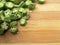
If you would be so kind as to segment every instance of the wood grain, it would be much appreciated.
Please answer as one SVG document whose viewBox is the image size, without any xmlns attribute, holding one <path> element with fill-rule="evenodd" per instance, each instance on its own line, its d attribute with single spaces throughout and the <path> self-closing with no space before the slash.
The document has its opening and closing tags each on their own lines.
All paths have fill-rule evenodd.
<svg viewBox="0 0 60 45">
<path fill-rule="evenodd" d="M 43 5 L 37 4 L 36 5 L 36 9 L 34 10 L 39 11 L 60 11 L 60 4 L 58 3 L 50 3 L 52 4 L 48 3 Z"/>
<path fill-rule="evenodd" d="M 60 0 L 45 0 L 47 4 L 48 3 L 60 3 Z"/>
<path fill-rule="evenodd" d="M 1 36 L 0 34 L 0 43 L 49 43 L 47 42 L 52 43 L 57 42 L 55 43 L 60 42 L 60 0 L 46 0 L 46 3 L 42 5 L 38 4 L 36 4 L 36 9 L 34 10 L 30 13 L 31 15 L 29 16 L 31 16 L 30 20 L 26 21 L 28 22 L 26 26 L 24 27 L 19 26 L 19 25 L 18 23 L 19 32 L 15 35 L 14 35 L 9 32 L 5 33 L 7 34 Z"/>
<path fill-rule="evenodd" d="M 60 43 L 17 43 L 13 44 L 15 43 L 11 44 L 7 43 L 8 44 L 3 43 L 5 44 L 0 44 L 1 45 L 60 45 Z"/>
</svg>

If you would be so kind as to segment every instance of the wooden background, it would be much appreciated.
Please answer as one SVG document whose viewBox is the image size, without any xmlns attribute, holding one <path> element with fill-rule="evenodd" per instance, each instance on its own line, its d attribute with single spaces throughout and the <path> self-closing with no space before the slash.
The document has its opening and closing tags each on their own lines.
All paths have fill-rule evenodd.
<svg viewBox="0 0 60 45">
<path fill-rule="evenodd" d="M 36 4 L 36 9 L 32 11 L 30 20 L 29 20 L 27 25 L 24 27 L 22 27 L 18 25 L 19 30 L 18 34 L 14 35 L 9 32 L 8 32 L 4 35 L 1 36 L 0 34 L 0 43 L 42 43 L 40 42 L 45 43 L 49 43 L 47 42 L 51 43 L 55 43 L 60 42 L 60 0 L 46 0 L 46 3 L 42 5 L 40 4 Z"/>
</svg>

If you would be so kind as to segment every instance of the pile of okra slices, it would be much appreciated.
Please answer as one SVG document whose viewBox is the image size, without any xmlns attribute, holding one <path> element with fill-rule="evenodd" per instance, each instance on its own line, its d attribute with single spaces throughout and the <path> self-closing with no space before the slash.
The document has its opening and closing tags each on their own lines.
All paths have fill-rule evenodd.
<svg viewBox="0 0 60 45">
<path fill-rule="evenodd" d="M 46 0 L 0 0 L 0 34 L 3 34 L 7 31 L 11 32 L 12 34 L 16 34 L 18 31 L 18 27 L 17 26 L 18 22 L 19 22 L 21 26 L 25 26 L 27 22 L 27 21 L 30 17 L 30 16 L 27 10 L 26 9 L 26 8 L 30 10 L 34 9 L 35 7 L 35 5 L 36 1 L 39 3 L 43 4 L 45 1 Z"/>
</svg>

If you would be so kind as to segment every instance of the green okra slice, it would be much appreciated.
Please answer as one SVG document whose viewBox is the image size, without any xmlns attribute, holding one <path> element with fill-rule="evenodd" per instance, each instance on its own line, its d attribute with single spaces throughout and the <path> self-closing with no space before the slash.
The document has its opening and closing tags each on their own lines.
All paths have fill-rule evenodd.
<svg viewBox="0 0 60 45">
<path fill-rule="evenodd" d="M 21 16 L 25 16 L 27 13 L 27 11 L 23 8 L 19 8 L 19 12 L 23 15 Z"/>
<path fill-rule="evenodd" d="M 12 11 L 8 9 L 4 11 L 4 15 L 5 17 L 4 21 L 7 22 L 11 22 L 11 18 L 10 15 L 12 15 Z"/>
<path fill-rule="evenodd" d="M 45 0 L 36 0 L 39 2 L 37 3 L 44 4 L 45 2 Z"/>
<path fill-rule="evenodd" d="M 10 22 L 10 27 L 13 27 L 17 26 L 18 22 L 17 24 L 17 21 L 14 21 Z"/>
<path fill-rule="evenodd" d="M 27 20 L 31 19 L 30 18 L 30 14 L 28 12 L 27 15 L 22 17 L 23 18 Z"/>
<path fill-rule="evenodd" d="M 26 23 L 26 19 L 22 18 L 22 20 L 21 18 L 19 22 L 21 26 L 25 26 L 27 22 Z"/>
<path fill-rule="evenodd" d="M 13 34 L 16 34 L 18 32 L 18 28 L 17 27 L 13 27 L 8 30 Z"/>
<path fill-rule="evenodd" d="M 0 2 L 0 9 L 3 9 L 4 5 L 4 3 L 2 2 Z"/>
<path fill-rule="evenodd" d="M 1 28 L 5 30 L 7 30 L 9 28 L 9 24 L 7 22 L 3 22 L 1 25 Z"/>
<path fill-rule="evenodd" d="M 6 2 L 5 4 L 6 8 L 11 9 L 14 7 L 14 3 L 10 2 Z"/>
<path fill-rule="evenodd" d="M 25 3 L 26 2 L 22 1 L 19 3 L 19 7 L 24 7 Z"/>
<path fill-rule="evenodd" d="M 31 10 L 35 8 L 35 5 L 32 1 L 28 0 L 25 2 L 26 7 L 30 9 Z"/>
<path fill-rule="evenodd" d="M 5 30 L 1 28 L 0 29 L 0 35 L 4 34 L 4 32 Z"/>
</svg>

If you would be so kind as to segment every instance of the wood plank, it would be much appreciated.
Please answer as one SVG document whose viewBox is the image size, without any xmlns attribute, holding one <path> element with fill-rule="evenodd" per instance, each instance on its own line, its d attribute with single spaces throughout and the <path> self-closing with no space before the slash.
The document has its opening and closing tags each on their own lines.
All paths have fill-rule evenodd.
<svg viewBox="0 0 60 45">
<path fill-rule="evenodd" d="M 59 17 L 60 17 L 59 13 L 60 14 L 59 10 L 58 12 L 55 11 L 55 12 L 54 11 L 51 12 L 50 10 L 49 12 L 46 11 L 46 12 L 42 12 L 42 11 L 41 12 L 33 11 L 31 15 L 31 19 L 28 21 L 28 24 L 26 25 L 26 27 L 21 27 L 21 26 L 19 26 L 19 31 L 17 35 L 13 35 L 10 32 L 8 32 L 4 35 L 3 36 L 0 36 L 0 39 L 1 40 L 0 43 L 21 43 L 21 42 L 46 42 L 47 43 L 47 42 L 60 42 L 60 36 L 59 35 L 60 35 L 60 18 Z M 38 14 L 42 14 L 41 16 L 39 15 Z M 54 15 L 57 17 L 53 18 L 54 17 Z M 36 15 L 38 15 L 38 16 L 36 17 Z M 43 17 L 40 19 L 40 17 Z M 50 16 L 50 14 L 52 15 Z M 45 14 L 45 17 L 44 14 Z M 36 12 L 36 13 L 35 13 Z M 36 13 L 37 13 L 37 14 Z M 34 14 L 34 15 L 33 14 Z M 36 15 L 35 14 L 36 14 Z M 58 15 L 57 15 L 58 14 Z M 35 15 L 35 16 L 34 16 Z M 57 16 L 56 15 L 57 15 Z"/>
<path fill-rule="evenodd" d="M 13 35 L 10 33 L 9 32 L 5 34 L 5 39 L 3 40 L 7 41 L 2 43 L 56 43 L 60 42 L 60 38 L 59 34 L 60 36 L 60 31 L 58 30 L 38 30 L 38 29 L 35 31 L 31 30 L 33 31 L 22 31 L 18 32 L 18 34 L 17 35 Z M 7 35 L 8 33 L 8 37 Z M 3 38 L 2 37 L 2 39 L 3 39 Z M 0 40 L 0 42 L 1 42 L 1 41 Z"/>
<path fill-rule="evenodd" d="M 48 4 L 40 5 L 41 4 L 36 4 L 36 9 L 34 10 L 39 11 L 60 11 L 60 4 L 56 3 L 52 3 L 50 4 L 49 2 Z"/>
<path fill-rule="evenodd" d="M 8 44 L 0 44 L 1 45 L 60 45 L 60 43 L 15 43 L 11 44 L 7 43 Z"/>
<path fill-rule="evenodd" d="M 23 27 L 19 26 L 21 28 L 18 28 L 22 31 L 35 31 L 38 30 L 36 31 L 41 30 L 60 30 L 60 20 L 34 20 L 36 21 L 30 20 L 27 25 L 28 26 Z"/>
<path fill-rule="evenodd" d="M 30 15 L 32 17 L 29 19 L 34 21 L 35 20 L 60 20 L 60 11 L 35 11 L 37 10 L 33 11 Z"/>
<path fill-rule="evenodd" d="M 41 22 L 39 21 L 35 21 L 35 22 L 30 20 L 31 22 L 26 26 L 28 27 L 21 27 L 20 26 L 19 31 L 17 35 L 13 35 L 9 32 L 5 34 L 5 38 L 3 34 L 3 36 L 2 39 L 0 36 L 0 40 L 4 39 L 3 40 L 5 41 L 0 41 L 0 43 L 4 42 L 5 43 L 18 43 L 25 42 L 23 43 L 27 42 L 31 42 L 35 43 L 36 41 L 36 43 L 41 42 L 39 43 L 43 42 L 47 42 L 45 43 L 50 42 L 60 42 L 60 35 L 59 37 L 60 33 L 60 29 L 59 31 L 60 27 L 60 20 L 41 20 Z M 36 22 L 39 22 L 37 25 Z M 8 33 L 8 37 L 7 35 Z M 29 25 L 31 26 L 28 26 Z"/>
<path fill-rule="evenodd" d="M 60 3 L 60 0 L 46 0 L 46 3 Z"/>
<path fill-rule="evenodd" d="M 59 14 L 60 14 L 59 10 L 58 12 L 55 11 L 54 13 L 53 11 L 51 12 L 50 10 L 49 12 L 46 11 L 46 12 L 38 12 L 36 11 L 36 13 L 33 11 L 33 13 L 31 14 L 31 19 L 28 21 L 28 24 L 26 25 L 26 27 L 21 27 L 21 26 L 19 26 L 19 31 L 17 35 L 13 35 L 10 33 L 8 32 L 5 34 L 6 35 L 0 36 L 0 39 L 1 40 L 0 43 L 21 43 L 21 42 L 60 42 L 60 36 L 59 36 L 60 35 L 60 18 L 59 17 L 60 15 Z M 57 15 L 57 17 L 53 18 L 54 17 L 54 15 L 56 16 Z M 42 14 L 41 16 L 39 15 L 38 14 Z M 36 17 L 36 15 L 38 15 L 38 17 Z M 42 19 L 39 18 L 42 17 Z M 44 16 L 44 14 L 46 15 Z M 52 15 L 50 16 L 50 14 Z M 36 13 L 37 13 L 37 14 Z M 34 15 L 33 14 L 34 14 Z M 36 15 L 35 14 L 36 14 Z M 58 14 L 58 15 L 57 14 Z M 34 16 L 35 15 L 35 16 Z M 57 19 L 57 20 L 56 20 Z"/>
<path fill-rule="evenodd" d="M 60 33 L 60 0 L 46 0 L 46 3 L 43 5 L 38 4 L 36 5 L 36 9 L 32 11 L 34 12 L 31 13 L 31 17 L 30 20 L 29 20 L 27 25 L 24 27 L 19 26 L 19 25 L 18 23 L 19 32 L 15 35 L 12 34 L 8 31 L 6 34 L 1 36 L 0 34 L 0 43 L 48 43 L 49 42 L 50 43 L 55 42 L 53 43 L 57 42 L 55 43 L 60 42 L 60 35 L 59 37 Z"/>
</svg>

